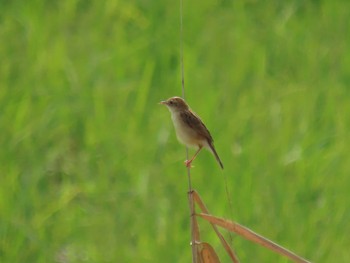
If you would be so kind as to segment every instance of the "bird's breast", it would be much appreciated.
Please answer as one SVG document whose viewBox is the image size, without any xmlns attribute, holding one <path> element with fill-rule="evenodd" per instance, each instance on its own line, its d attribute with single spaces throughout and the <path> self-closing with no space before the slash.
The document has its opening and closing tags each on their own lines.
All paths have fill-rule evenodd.
<svg viewBox="0 0 350 263">
<path fill-rule="evenodd" d="M 176 133 L 178 139 L 181 143 L 191 147 L 197 147 L 200 145 L 206 144 L 204 140 L 198 136 L 197 132 L 193 129 L 186 123 L 182 120 L 180 113 L 174 112 L 176 113 L 172 113 L 172 118 Z"/>
</svg>

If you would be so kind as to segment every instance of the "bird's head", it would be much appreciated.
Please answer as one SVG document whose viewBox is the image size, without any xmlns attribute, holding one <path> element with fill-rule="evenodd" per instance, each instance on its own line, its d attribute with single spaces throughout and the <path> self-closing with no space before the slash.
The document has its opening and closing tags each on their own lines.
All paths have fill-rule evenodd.
<svg viewBox="0 0 350 263">
<path fill-rule="evenodd" d="M 171 98 L 170 98 L 165 101 L 161 101 L 160 104 L 166 105 L 169 109 L 169 110 L 174 112 L 178 111 L 187 110 L 189 109 L 189 107 L 185 101 L 180 97 L 173 97 Z"/>
</svg>

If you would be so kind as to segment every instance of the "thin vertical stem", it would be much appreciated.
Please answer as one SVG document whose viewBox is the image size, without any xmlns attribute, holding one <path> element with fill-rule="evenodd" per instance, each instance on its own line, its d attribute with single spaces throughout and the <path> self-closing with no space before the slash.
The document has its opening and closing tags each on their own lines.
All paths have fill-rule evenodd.
<svg viewBox="0 0 350 263">
<path fill-rule="evenodd" d="M 188 190 L 189 196 L 188 194 L 190 212 L 190 216 L 191 238 L 192 258 L 192 262 L 195 263 L 197 262 L 197 252 L 196 248 L 195 231 L 195 226 L 194 228 L 195 220 L 195 214 L 194 203 L 192 193 L 193 189 L 192 188 L 191 178 L 190 167 L 187 167 L 188 185 Z M 180 49 L 181 71 L 181 76 L 182 92 L 182 96 L 185 100 L 185 88 L 184 71 L 184 67 L 183 34 L 183 0 L 180 0 Z M 186 160 L 190 159 L 189 158 L 189 154 L 188 147 L 186 147 Z"/>
</svg>

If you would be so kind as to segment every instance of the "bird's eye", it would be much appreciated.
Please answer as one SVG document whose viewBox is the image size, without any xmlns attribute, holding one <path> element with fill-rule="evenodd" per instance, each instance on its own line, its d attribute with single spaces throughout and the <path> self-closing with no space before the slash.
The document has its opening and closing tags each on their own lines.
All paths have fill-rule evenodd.
<svg viewBox="0 0 350 263">
<path fill-rule="evenodd" d="M 169 104 L 171 104 L 171 105 L 175 103 L 172 101 L 170 101 Z"/>
</svg>

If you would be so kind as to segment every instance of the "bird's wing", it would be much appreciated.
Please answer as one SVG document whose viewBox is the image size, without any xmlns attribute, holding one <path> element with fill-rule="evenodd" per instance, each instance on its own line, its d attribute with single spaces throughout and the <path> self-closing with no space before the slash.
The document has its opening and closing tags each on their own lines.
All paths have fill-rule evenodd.
<svg viewBox="0 0 350 263">
<path fill-rule="evenodd" d="M 199 136 L 207 139 L 209 143 L 213 143 L 213 139 L 209 131 L 199 117 L 193 112 L 189 110 L 189 111 L 182 112 L 181 115 L 182 120 L 191 128 L 196 131 Z"/>
</svg>

